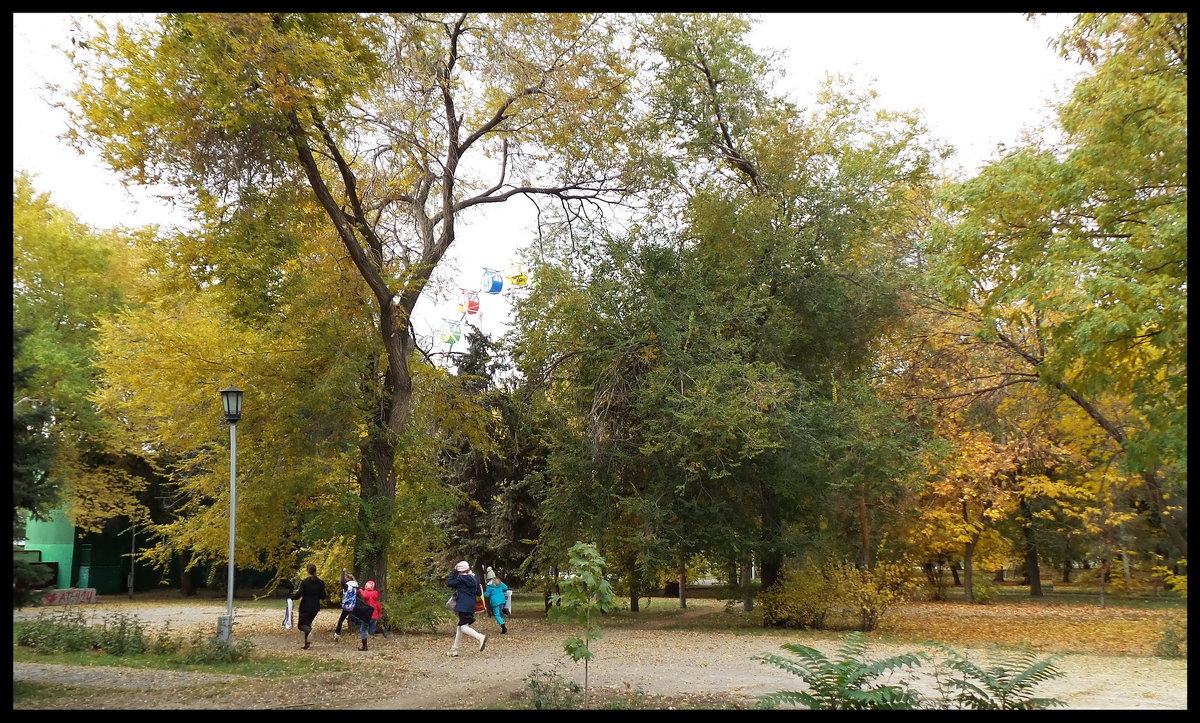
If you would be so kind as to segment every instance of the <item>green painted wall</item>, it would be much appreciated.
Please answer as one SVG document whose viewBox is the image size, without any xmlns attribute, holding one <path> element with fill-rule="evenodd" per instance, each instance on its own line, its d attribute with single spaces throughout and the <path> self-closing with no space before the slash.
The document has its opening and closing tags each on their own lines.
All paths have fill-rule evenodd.
<svg viewBox="0 0 1200 723">
<path fill-rule="evenodd" d="M 75 548 L 74 527 L 67 517 L 64 509 L 53 512 L 46 521 L 30 520 L 26 526 L 26 539 L 25 550 L 41 550 L 41 560 L 45 562 L 57 562 L 59 571 L 56 587 L 63 588 L 72 587 L 72 574 L 75 569 L 74 560 Z"/>
</svg>

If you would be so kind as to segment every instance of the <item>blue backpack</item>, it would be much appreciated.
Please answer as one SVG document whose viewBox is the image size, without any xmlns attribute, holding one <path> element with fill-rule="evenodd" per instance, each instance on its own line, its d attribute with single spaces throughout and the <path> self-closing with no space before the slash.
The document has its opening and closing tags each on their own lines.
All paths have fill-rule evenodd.
<svg viewBox="0 0 1200 723">
<path fill-rule="evenodd" d="M 349 586 L 344 592 L 341 606 L 344 611 L 353 611 L 356 605 L 357 599 L 357 586 Z"/>
</svg>

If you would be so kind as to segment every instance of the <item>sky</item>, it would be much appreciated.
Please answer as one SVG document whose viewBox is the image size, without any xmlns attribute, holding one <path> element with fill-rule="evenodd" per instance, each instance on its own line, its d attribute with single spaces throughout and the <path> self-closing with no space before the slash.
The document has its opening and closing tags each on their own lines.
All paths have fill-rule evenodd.
<svg viewBox="0 0 1200 723">
<path fill-rule="evenodd" d="M 785 75 L 775 86 L 806 106 L 827 73 L 848 74 L 871 85 L 878 93 L 880 106 L 898 110 L 920 109 L 932 134 L 959 149 L 954 161 L 960 171 L 970 173 L 992 157 L 998 144 L 1018 145 L 1022 130 L 1040 124 L 1049 114 L 1048 108 L 1065 97 L 1081 67 L 1058 56 L 1048 43 L 1070 22 L 1071 15 L 1053 14 L 1031 20 L 1017 13 L 766 13 L 748 39 L 755 47 L 786 52 Z M 13 13 L 13 169 L 34 173 L 36 188 L 95 228 L 175 223 L 179 220 L 170 207 L 155 199 L 153 190 L 127 189 L 93 157 L 80 155 L 57 138 L 66 130 L 64 112 L 51 106 L 42 84 L 69 79 L 69 64 L 54 45 L 68 42 L 71 15 L 56 13 Z M 481 289 L 484 267 L 507 270 L 517 245 L 532 239 L 532 205 L 518 201 L 491 206 L 486 221 L 462 228 L 449 260 L 462 288 Z M 510 308 L 505 294 L 482 296 L 477 324 L 491 334 L 504 325 Z M 417 333 L 435 332 L 443 317 L 459 317 L 453 300 L 425 304 L 422 316 L 430 320 Z"/>
</svg>

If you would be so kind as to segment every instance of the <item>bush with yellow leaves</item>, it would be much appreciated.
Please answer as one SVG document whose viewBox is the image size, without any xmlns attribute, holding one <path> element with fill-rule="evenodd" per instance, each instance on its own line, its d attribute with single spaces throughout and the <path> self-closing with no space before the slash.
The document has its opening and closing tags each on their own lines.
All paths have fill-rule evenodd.
<svg viewBox="0 0 1200 723">
<path fill-rule="evenodd" d="M 825 562 L 820 566 L 808 565 L 796 570 L 785 571 L 777 584 L 760 595 L 765 625 L 806 629 L 854 629 L 864 631 L 876 630 L 881 617 L 889 608 L 906 599 L 911 590 L 911 566 L 902 562 L 882 562 L 860 569 L 851 562 Z"/>
</svg>

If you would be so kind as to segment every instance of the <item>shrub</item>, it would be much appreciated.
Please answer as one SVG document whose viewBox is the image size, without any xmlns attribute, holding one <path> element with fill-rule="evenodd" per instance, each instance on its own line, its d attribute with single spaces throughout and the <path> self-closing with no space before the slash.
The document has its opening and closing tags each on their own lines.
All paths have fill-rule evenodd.
<svg viewBox="0 0 1200 723">
<path fill-rule="evenodd" d="M 47 580 L 46 567 L 30 563 L 24 560 L 14 559 L 12 568 L 13 580 L 13 609 L 19 609 L 33 605 L 41 599 L 47 588 L 52 588 L 54 584 L 53 578 Z"/>
<path fill-rule="evenodd" d="M 82 613 L 66 610 L 53 613 L 41 613 L 33 620 L 18 626 L 16 644 L 48 652 L 73 652 L 95 649 L 98 645 L 97 629 L 87 624 Z"/>
<path fill-rule="evenodd" d="M 726 602 L 725 609 L 730 610 L 742 606 L 747 597 L 757 599 L 762 591 L 761 579 L 755 578 L 745 584 L 735 581 L 730 583 L 716 586 L 713 590 L 716 598 Z"/>
<path fill-rule="evenodd" d="M 175 653 L 182 647 L 180 641 L 172 636 L 169 624 L 164 624 L 159 630 L 153 642 L 150 647 L 150 653 L 157 655 L 163 655 Z"/>
<path fill-rule="evenodd" d="M 107 616 L 96 637 L 97 644 L 105 653 L 116 656 L 134 655 L 146 652 L 150 647 L 142 622 L 134 616 L 119 612 L 114 612 Z"/>
<path fill-rule="evenodd" d="M 808 686 L 808 691 L 781 691 L 760 697 L 757 708 L 772 708 L 782 704 L 798 705 L 811 709 L 919 709 L 1030 710 L 1066 705 L 1058 699 L 1033 696 L 1034 687 L 1065 674 L 1053 666 L 1058 655 L 1038 661 L 1028 649 L 1010 653 L 990 652 L 988 665 L 979 665 L 963 654 L 944 645 L 937 646 L 945 655 L 943 662 L 934 661 L 934 685 L 940 696 L 931 699 L 925 698 L 911 686 L 912 678 L 901 679 L 896 685 L 876 681 L 882 675 L 904 667 L 915 674 L 914 668 L 932 658 L 923 652 L 904 653 L 873 662 L 868 660 L 864 634 L 856 631 L 845 637 L 833 661 L 813 648 L 797 644 L 781 646 L 796 655 L 795 659 L 772 655 L 755 658 L 800 676 Z M 958 672 L 959 678 L 948 674 L 945 669 Z"/>
<path fill-rule="evenodd" d="M 842 627 L 868 631 L 876 629 L 882 615 L 912 592 L 908 567 L 902 562 L 884 562 L 860 570 L 852 563 L 830 563 L 803 571 L 787 571 L 781 575 L 780 582 L 761 596 L 764 622 L 769 625 L 807 629 L 822 629 Z"/>
<path fill-rule="evenodd" d="M 797 571 L 786 571 L 780 575 L 778 583 L 760 594 L 759 599 L 765 625 L 806 629 L 823 629 L 828 615 L 834 604 L 836 591 L 825 576 L 820 574 L 807 575 Z"/>
<path fill-rule="evenodd" d="M 999 595 L 999 588 L 992 581 L 981 576 L 974 580 L 972 584 L 974 604 L 987 605 L 996 601 Z"/>
<path fill-rule="evenodd" d="M 1183 571 L 1179 574 L 1174 570 L 1165 566 L 1157 566 L 1153 568 L 1153 572 L 1161 577 L 1168 588 L 1185 599 L 1187 598 L 1187 577 L 1186 573 L 1187 559 L 1180 559 L 1177 566 Z"/>
<path fill-rule="evenodd" d="M 875 680 L 883 674 L 904 667 L 912 668 L 923 661 L 921 653 L 907 653 L 872 662 L 867 660 L 865 636 L 856 630 L 846 637 L 839 648 L 836 659 L 831 660 L 818 650 L 799 644 L 787 644 L 782 647 L 795 655 L 795 659 L 769 654 L 756 659 L 800 676 L 809 687 L 809 691 L 781 691 L 760 697 L 758 708 L 774 708 L 781 704 L 799 705 L 811 709 L 836 710 L 891 709 L 915 709 L 921 697 L 903 681 L 899 685 L 881 684 Z"/>
<path fill-rule="evenodd" d="M 950 571 L 950 566 L 945 561 L 939 560 L 924 563 L 923 568 L 925 578 L 928 584 L 927 588 L 929 599 L 933 601 L 943 601 L 947 600 L 948 578 Z"/>
<path fill-rule="evenodd" d="M 89 625 L 83 613 L 67 610 L 41 614 L 34 620 L 17 626 L 15 642 L 19 645 L 49 652 L 63 653 L 93 650 L 120 657 L 143 654 L 166 655 L 178 653 L 184 646 L 180 640 L 172 636 L 168 624 L 164 624 L 152 639 L 140 618 L 119 612 L 111 613 L 101 625 Z M 223 641 L 202 641 L 197 633 L 188 651 L 180 658 L 184 663 L 223 663 L 240 662 L 248 659 L 251 645 L 247 640 L 233 646 Z"/>
<path fill-rule="evenodd" d="M 555 670 L 545 670 L 536 665 L 526 680 L 526 686 L 530 693 L 532 707 L 537 710 L 555 710 L 574 709 L 580 704 L 582 689 L 576 682 L 564 680 Z"/>
<path fill-rule="evenodd" d="M 934 701 L 932 707 L 979 710 L 1034 710 L 1066 705 L 1058 699 L 1033 697 L 1033 690 L 1038 684 L 1065 675 L 1053 665 L 1058 655 L 1038 661 L 1032 651 L 1027 649 L 1005 653 L 992 648 L 986 665 L 977 664 L 962 653 L 943 645 L 938 645 L 946 657 L 942 664 L 964 676 L 959 678 L 937 676 L 937 687 L 942 697 Z"/>
<path fill-rule="evenodd" d="M 201 638 L 201 633 L 196 633 L 191 640 L 189 646 L 178 658 L 180 662 L 187 664 L 237 663 L 249 660 L 253 645 L 247 640 L 240 640 L 234 643 L 228 642 L 219 637 Z"/>
<path fill-rule="evenodd" d="M 389 629 L 410 632 L 417 632 L 423 630 L 429 632 L 436 632 L 438 625 L 450 618 L 456 619 L 455 615 L 444 607 L 444 602 L 449 592 L 448 588 L 438 589 L 426 587 L 412 590 L 409 594 L 391 596 L 384 606 L 384 616 Z"/>
<path fill-rule="evenodd" d="M 848 591 L 849 601 L 857 610 L 859 618 L 859 630 L 870 631 L 877 629 L 880 619 L 887 610 L 905 599 L 911 590 L 911 583 L 907 564 L 900 562 L 880 562 L 864 570 L 857 570 L 848 565 L 843 565 Z M 851 571 L 853 571 L 853 579 L 849 580 Z"/>
<path fill-rule="evenodd" d="M 1171 621 L 1162 632 L 1162 637 L 1156 647 L 1156 656 L 1167 658 L 1184 657 L 1183 645 L 1186 641 L 1186 626 L 1181 627 L 1177 622 Z"/>
</svg>

